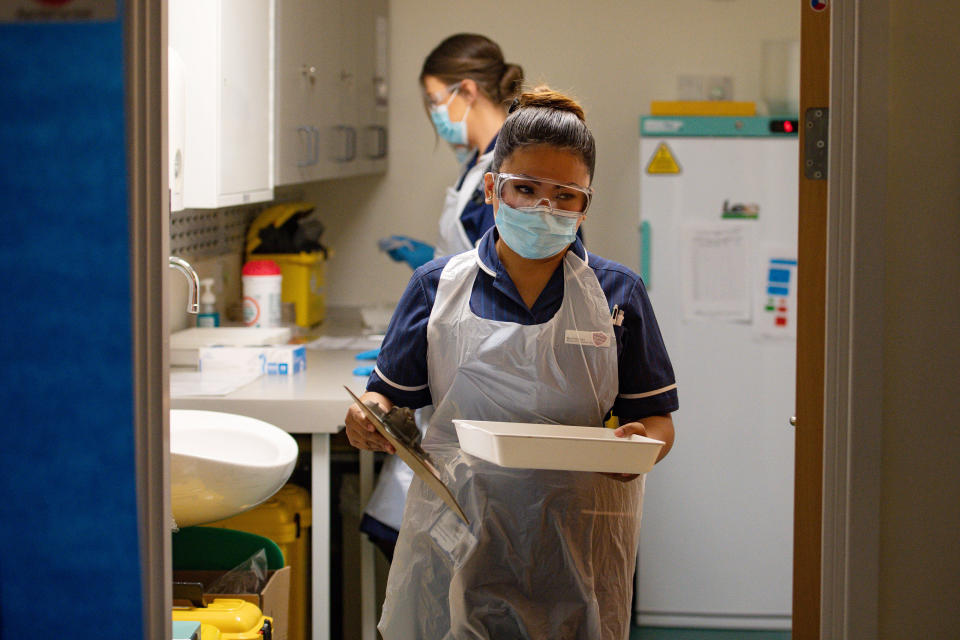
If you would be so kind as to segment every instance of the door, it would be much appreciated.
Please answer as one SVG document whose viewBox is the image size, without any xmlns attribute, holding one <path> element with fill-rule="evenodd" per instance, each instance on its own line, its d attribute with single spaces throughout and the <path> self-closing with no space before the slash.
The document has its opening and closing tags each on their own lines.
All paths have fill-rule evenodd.
<svg viewBox="0 0 960 640">
<path fill-rule="evenodd" d="M 826 172 L 822 171 L 819 177 L 806 164 L 804 149 L 813 132 L 804 122 L 808 110 L 829 107 L 830 67 L 830 8 L 827 2 L 819 0 L 802 0 L 801 33 L 800 150 L 798 205 L 798 324 L 797 339 L 794 514 L 793 640 L 813 640 L 819 638 L 820 627 L 823 451 L 824 408 L 827 192 Z"/>
</svg>

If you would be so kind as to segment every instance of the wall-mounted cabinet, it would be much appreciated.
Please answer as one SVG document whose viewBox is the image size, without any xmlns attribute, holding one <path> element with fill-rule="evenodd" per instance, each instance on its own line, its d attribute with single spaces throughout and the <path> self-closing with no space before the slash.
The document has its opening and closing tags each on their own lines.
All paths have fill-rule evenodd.
<svg viewBox="0 0 960 640">
<path fill-rule="evenodd" d="M 387 0 L 277 0 L 276 63 L 276 184 L 289 184 L 382 172 L 386 170 L 388 89 L 387 82 Z"/>
<path fill-rule="evenodd" d="M 272 199 L 275 173 L 274 156 L 274 87 L 275 13 L 274 0 L 171 0 L 169 4 L 169 33 L 170 57 L 179 61 L 183 95 L 176 97 L 177 87 L 171 84 L 170 103 L 183 105 L 181 141 L 171 140 L 171 157 L 180 151 L 182 178 L 182 207 L 187 208 L 216 208 Z"/>
</svg>

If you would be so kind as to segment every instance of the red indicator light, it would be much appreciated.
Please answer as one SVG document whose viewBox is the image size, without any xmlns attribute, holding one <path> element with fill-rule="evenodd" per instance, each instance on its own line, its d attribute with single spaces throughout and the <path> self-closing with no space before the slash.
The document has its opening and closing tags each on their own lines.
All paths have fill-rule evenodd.
<svg viewBox="0 0 960 640">
<path fill-rule="evenodd" d="M 778 119 L 769 121 L 769 131 L 772 133 L 779 133 L 792 134 L 797 132 L 798 121 L 793 119 Z"/>
</svg>

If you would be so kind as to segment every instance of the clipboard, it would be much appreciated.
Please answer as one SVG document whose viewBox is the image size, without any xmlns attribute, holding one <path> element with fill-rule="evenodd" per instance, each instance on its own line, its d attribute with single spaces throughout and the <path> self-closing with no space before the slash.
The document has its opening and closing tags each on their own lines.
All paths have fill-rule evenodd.
<svg viewBox="0 0 960 640">
<path fill-rule="evenodd" d="M 385 414 L 379 407 L 370 407 L 363 403 L 348 387 L 343 386 L 380 434 L 386 438 L 395 449 L 397 454 L 432 491 L 442 499 L 450 509 L 454 511 L 465 523 L 469 524 L 469 520 L 454 496 L 440 478 L 440 474 L 431 461 L 429 455 L 416 443 L 409 443 L 403 442 L 393 435 L 383 419 Z"/>
</svg>

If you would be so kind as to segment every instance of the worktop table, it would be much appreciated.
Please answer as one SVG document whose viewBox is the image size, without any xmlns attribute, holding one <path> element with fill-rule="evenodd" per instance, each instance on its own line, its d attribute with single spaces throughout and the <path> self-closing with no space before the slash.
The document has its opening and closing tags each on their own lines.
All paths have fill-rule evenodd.
<svg viewBox="0 0 960 640">
<path fill-rule="evenodd" d="M 225 396 L 182 396 L 171 398 L 171 408 L 218 411 L 248 416 L 265 421 L 289 432 L 311 435 L 311 504 L 313 521 L 311 541 L 312 553 L 312 640 L 325 640 L 330 637 L 330 518 L 331 494 L 330 436 L 343 429 L 344 417 L 352 401 L 344 389 L 344 384 L 359 395 L 365 390 L 366 378 L 352 375 L 352 370 L 360 363 L 355 357 L 360 350 L 308 350 L 306 370 L 294 375 L 265 375 Z M 373 551 L 371 543 L 363 539 L 361 566 L 363 595 L 362 600 L 364 637 L 373 637 L 371 591 Z M 373 458 L 371 452 L 360 452 L 361 509 L 365 504 L 372 488 Z"/>
</svg>

